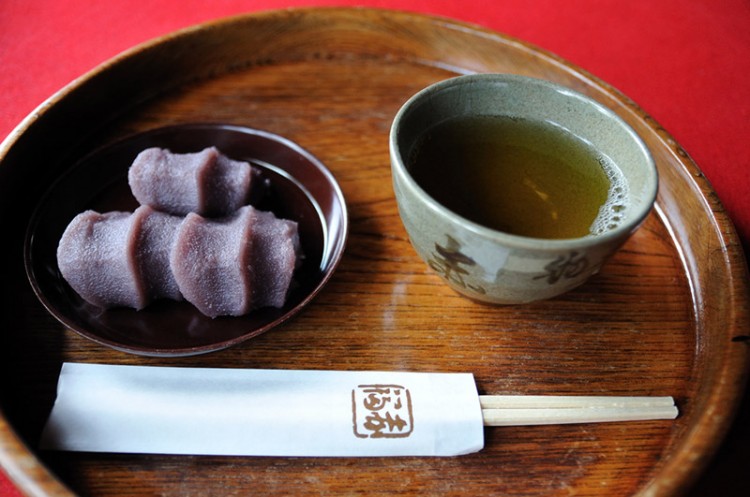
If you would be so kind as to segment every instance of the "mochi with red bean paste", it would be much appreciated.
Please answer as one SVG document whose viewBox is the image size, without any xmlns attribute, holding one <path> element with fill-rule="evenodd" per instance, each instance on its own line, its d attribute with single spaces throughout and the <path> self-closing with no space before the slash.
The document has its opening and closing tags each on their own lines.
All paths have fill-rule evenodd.
<svg viewBox="0 0 750 497">
<path fill-rule="evenodd" d="M 85 300 L 97 306 L 105 308 L 123 306 L 141 309 L 148 303 L 133 255 L 135 251 L 135 237 L 132 228 L 132 214 L 125 212 L 110 212 L 102 214 L 89 210 L 78 215 L 68 225 L 59 242 L 57 252 L 58 266 L 62 275 L 74 290 Z"/>
<path fill-rule="evenodd" d="M 133 214 L 133 224 L 137 241 L 133 257 L 144 282 L 144 290 L 150 300 L 165 298 L 175 300 L 182 300 L 182 295 L 170 267 L 170 256 L 178 226 L 182 223 L 183 218 L 157 211 L 148 206 L 141 206 Z"/>
<path fill-rule="evenodd" d="M 272 213 L 259 211 L 251 206 L 245 206 L 229 217 L 219 220 L 212 220 L 190 213 L 179 227 L 170 257 L 172 271 L 185 298 L 207 316 L 214 317 L 225 315 L 238 316 L 260 307 L 283 307 L 300 254 L 297 224 L 291 221 L 279 219 Z"/>
<path fill-rule="evenodd" d="M 192 211 L 205 216 L 222 216 L 230 214 L 244 205 L 253 201 L 252 197 L 261 193 L 263 185 L 258 176 L 259 172 L 247 162 L 233 160 L 224 155 L 213 146 L 196 153 L 177 154 L 163 148 L 149 148 L 140 152 L 130 167 L 128 173 L 128 181 L 133 194 L 140 204 L 147 205 L 164 212 L 176 215 L 186 215 Z"/>
<path fill-rule="evenodd" d="M 99 307 L 127 307 L 141 309 L 154 300 L 164 298 L 175 300 L 185 299 L 208 317 L 243 315 L 259 307 L 282 307 L 288 294 L 294 272 L 301 257 L 297 223 L 277 218 L 273 213 L 259 211 L 251 206 L 246 206 L 223 218 L 208 218 L 192 213 L 183 218 L 156 211 L 148 206 L 141 206 L 134 213 L 120 212 L 100 213 L 87 211 L 76 216 L 67 227 L 59 243 L 57 253 L 58 265 L 64 278 L 83 299 Z"/>
<path fill-rule="evenodd" d="M 177 282 L 186 299 L 194 305 L 204 314 L 211 317 L 222 315 L 241 315 L 249 312 L 252 307 L 251 269 L 254 240 L 252 233 L 256 215 L 254 209 L 248 206 L 228 218 L 219 220 L 210 220 L 194 213 L 189 214 L 180 226 L 170 258 L 170 266 Z"/>
<path fill-rule="evenodd" d="M 294 270 L 301 262 L 301 251 L 297 223 L 288 220 L 278 219 L 270 212 L 257 211 L 257 218 L 254 233 L 254 249 L 252 255 L 252 263 L 253 271 L 257 280 L 265 283 L 253 285 L 253 302 L 256 307 L 282 307 L 292 280 Z"/>
<path fill-rule="evenodd" d="M 114 211 L 102 214 L 89 210 L 78 215 L 68 225 L 59 242 L 57 252 L 58 266 L 63 277 L 83 299 L 97 306 L 106 308 L 123 306 L 141 309 L 157 298 L 168 298 L 179 301 L 182 297 L 169 268 L 169 256 L 177 226 L 182 222 L 181 218 L 155 211 L 147 206 L 141 206 L 134 213 Z"/>
</svg>

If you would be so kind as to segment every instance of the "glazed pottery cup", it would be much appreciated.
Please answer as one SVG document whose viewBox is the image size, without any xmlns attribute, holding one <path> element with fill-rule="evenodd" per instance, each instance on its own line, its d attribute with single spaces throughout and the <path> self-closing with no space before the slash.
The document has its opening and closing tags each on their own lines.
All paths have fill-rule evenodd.
<svg viewBox="0 0 750 497">
<path fill-rule="evenodd" d="M 602 265 L 640 225 L 652 208 L 656 197 L 658 178 L 654 162 L 646 146 L 633 130 L 615 113 L 592 99 L 567 88 L 543 80 L 507 74 L 478 74 L 452 78 L 429 86 L 409 99 L 398 112 L 392 124 L 389 142 L 393 184 L 400 215 L 411 242 L 419 256 L 456 291 L 475 300 L 500 304 L 518 304 L 555 297 L 580 285 L 599 270 Z M 627 183 L 628 206 L 617 226 L 597 235 L 588 235 L 577 238 L 547 239 L 519 236 L 488 228 L 454 213 L 427 194 L 410 173 L 409 155 L 425 130 L 449 118 L 486 115 L 511 117 L 551 122 L 566 129 L 591 144 L 596 151 L 611 158 L 621 171 Z"/>
</svg>

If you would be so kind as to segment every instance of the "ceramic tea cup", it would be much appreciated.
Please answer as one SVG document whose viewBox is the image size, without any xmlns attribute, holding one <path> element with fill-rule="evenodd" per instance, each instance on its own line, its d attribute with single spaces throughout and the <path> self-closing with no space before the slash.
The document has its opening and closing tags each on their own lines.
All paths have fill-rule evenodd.
<svg viewBox="0 0 750 497">
<path fill-rule="evenodd" d="M 398 112 L 392 124 L 389 143 L 394 190 L 401 218 L 416 253 L 455 290 L 471 299 L 500 304 L 517 304 L 555 297 L 586 282 L 639 226 L 653 207 L 657 191 L 658 178 L 653 159 L 643 141 L 619 116 L 589 97 L 545 80 L 506 74 L 478 74 L 452 78 L 431 85 L 410 98 Z M 551 237 L 525 234 L 524 229 L 543 225 L 528 214 L 531 209 L 517 200 L 508 200 L 505 217 L 521 231 L 513 231 L 492 225 L 460 209 L 485 195 L 490 207 L 504 199 L 514 199 L 517 192 L 533 184 L 536 201 L 552 205 L 544 215 L 567 225 L 563 212 L 582 213 L 581 196 L 561 190 L 556 201 L 567 204 L 566 209 L 554 207 L 550 194 L 536 184 L 559 185 L 569 177 L 577 177 L 583 161 L 570 159 L 565 166 L 571 170 L 548 179 L 556 164 L 545 166 L 542 178 L 519 178 L 516 167 L 467 185 L 461 179 L 474 158 L 475 143 L 462 144 L 465 155 L 454 155 L 454 134 L 473 141 L 477 134 L 508 137 L 504 146 L 541 148 L 532 152 L 555 158 L 572 156 L 567 148 L 583 147 L 605 172 L 604 197 L 591 215 L 596 217 L 582 234 Z M 519 122 L 532 126 L 520 133 L 523 143 L 515 143 L 517 132 L 495 131 L 485 133 L 483 122 L 504 122 L 512 127 Z M 565 134 L 565 140 L 548 147 L 542 128 Z M 578 191 L 588 192 L 594 187 L 584 182 Z M 452 127 L 444 123 L 460 123 Z"/>
</svg>

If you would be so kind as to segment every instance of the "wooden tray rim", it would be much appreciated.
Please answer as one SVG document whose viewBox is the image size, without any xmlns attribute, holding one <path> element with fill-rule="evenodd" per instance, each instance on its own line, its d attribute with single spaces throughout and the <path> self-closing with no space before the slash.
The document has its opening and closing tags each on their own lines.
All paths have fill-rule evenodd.
<svg viewBox="0 0 750 497">
<path fill-rule="evenodd" d="M 250 23 L 263 20 L 281 22 L 288 16 L 318 16 L 332 19 L 372 15 L 407 21 L 432 23 L 442 28 L 461 30 L 527 51 L 552 63 L 623 104 L 636 120 L 644 122 L 659 139 L 682 168 L 680 172 L 704 204 L 715 237 L 720 247 L 721 266 L 732 301 L 727 307 L 732 315 L 730 320 L 734 325 L 727 335 L 734 341 L 747 341 L 747 324 L 750 320 L 750 289 L 747 264 L 736 230 L 708 181 L 692 158 L 662 126 L 631 99 L 603 80 L 550 52 L 508 35 L 473 24 L 449 18 L 415 12 L 363 7 L 297 7 L 288 9 L 262 11 L 230 16 L 184 28 L 137 45 L 106 61 L 62 88 L 37 107 L 0 144 L 0 162 L 56 106 L 103 74 L 146 51 L 157 50 L 165 43 L 184 41 L 210 30 L 219 30 L 236 23 Z M 75 495 L 42 464 L 14 431 L 3 415 L 0 407 L 0 466 L 21 490 L 31 495 L 71 496 Z M 726 434 L 733 416 L 717 419 L 704 416 L 680 439 L 678 454 L 661 469 L 671 468 L 680 477 L 660 485 L 652 483 L 644 489 L 644 494 L 681 489 L 692 474 L 704 468 Z M 728 411 L 735 415 L 740 399 L 726 394 L 743 391 L 750 373 L 750 347 L 742 349 L 724 349 L 720 370 L 716 374 L 720 389 L 715 396 L 724 398 Z M 670 227 L 669 216 L 660 206 L 657 199 L 656 211 L 666 226 Z M 672 241 L 678 240 L 681 235 L 671 230 Z M 689 273 L 688 263 L 683 253 L 682 263 Z"/>
</svg>

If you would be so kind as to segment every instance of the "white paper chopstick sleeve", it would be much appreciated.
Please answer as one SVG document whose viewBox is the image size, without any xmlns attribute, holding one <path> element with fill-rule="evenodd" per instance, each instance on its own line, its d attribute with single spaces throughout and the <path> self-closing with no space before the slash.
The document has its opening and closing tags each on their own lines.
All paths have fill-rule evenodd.
<svg viewBox="0 0 750 497">
<path fill-rule="evenodd" d="M 39 444 L 44 449 L 95 452 L 269 456 L 450 456 L 480 451 L 483 446 L 483 419 L 472 374 L 260 370 L 125 366 L 65 363 L 60 374 L 57 397 Z"/>
</svg>

